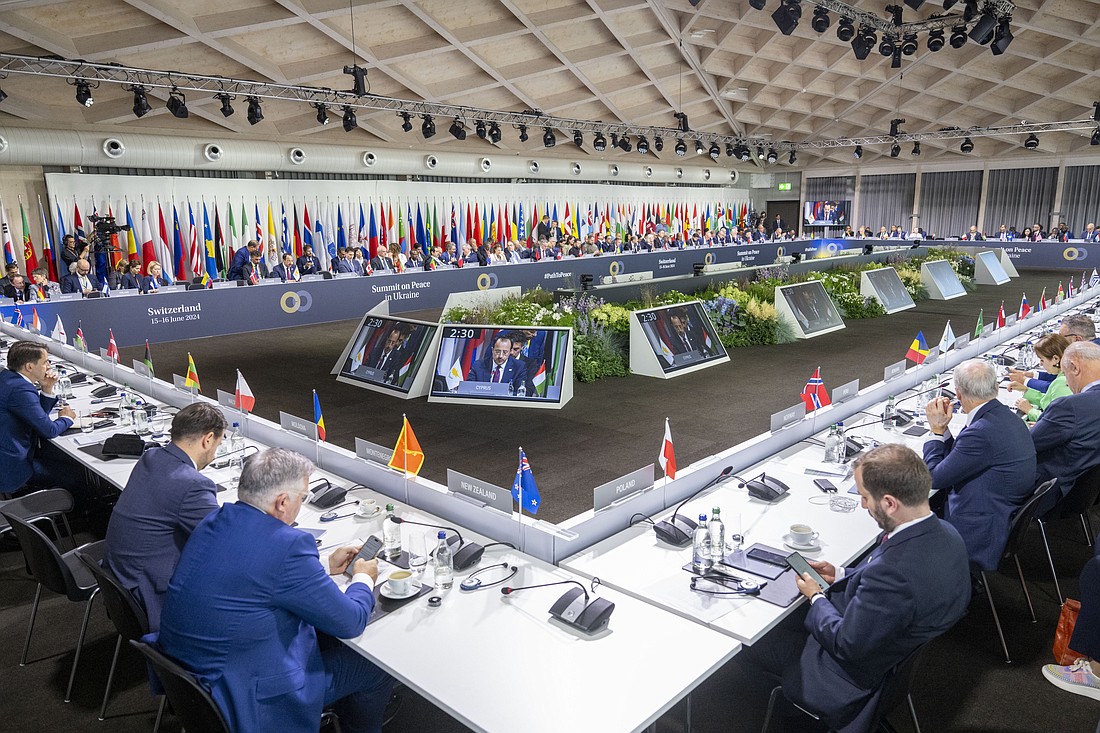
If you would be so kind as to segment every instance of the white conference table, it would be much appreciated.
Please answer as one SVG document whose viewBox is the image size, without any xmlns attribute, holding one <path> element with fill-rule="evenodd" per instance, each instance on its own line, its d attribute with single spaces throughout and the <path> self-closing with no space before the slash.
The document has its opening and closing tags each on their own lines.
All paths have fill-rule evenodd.
<svg viewBox="0 0 1100 733">
<path fill-rule="evenodd" d="M 635 731 L 648 727 L 741 650 L 741 643 L 603 585 L 590 593 L 616 603 L 608 628 L 591 637 L 551 619 L 547 610 L 569 586 L 520 591 L 505 598 L 497 586 L 473 592 L 460 591 L 459 583 L 472 569 L 456 574 L 453 588 L 437 593 L 444 598 L 440 608 L 428 608 L 425 596 L 413 600 L 371 625 L 357 638 L 343 641 L 455 718 L 475 730 L 502 733 L 570 730 Z M 321 523 L 323 511 L 306 503 L 298 518 L 300 527 L 326 530 L 319 541 L 323 563 L 332 549 L 381 534 L 384 510 L 367 519 L 356 515 Z M 133 459 L 101 460 L 79 450 L 80 445 L 126 429 L 117 425 L 85 433 L 57 437 L 53 443 L 121 491 L 137 461 Z M 506 585 L 515 586 L 573 580 L 589 585 L 584 578 L 508 548 L 489 547 L 477 568 L 506 561 L 519 569 Z M 117 401 L 92 405 L 90 391 L 101 383 L 75 385 L 70 403 L 79 414 Z M 435 529 L 402 524 L 403 546 L 408 548 L 412 534 L 423 534 L 427 550 L 434 548 Z M 367 488 L 356 488 L 347 497 L 383 507 L 392 500 Z M 431 524 L 444 524 L 436 517 L 410 507 L 397 506 L 404 519 Z M 208 467 L 202 472 L 221 485 L 233 486 L 234 469 Z M 234 487 L 217 493 L 219 504 L 237 500 Z M 347 487 L 353 483 L 319 470 L 311 478 L 326 478 Z M 484 544 L 491 541 L 458 526 L 463 538 Z M 630 674 L 627 670 L 643 670 L 654 664 L 660 665 L 661 674 Z M 395 567 L 383 562 L 380 583 Z M 339 508 L 340 515 L 356 511 L 352 506 Z M 430 568 L 423 579 L 434 580 Z M 245 444 L 265 447 L 249 439 Z"/>
</svg>

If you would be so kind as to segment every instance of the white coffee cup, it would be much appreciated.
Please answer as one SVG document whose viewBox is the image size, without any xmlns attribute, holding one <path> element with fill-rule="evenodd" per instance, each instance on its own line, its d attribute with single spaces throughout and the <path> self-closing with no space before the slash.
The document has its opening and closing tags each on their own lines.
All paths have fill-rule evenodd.
<svg viewBox="0 0 1100 733">
<path fill-rule="evenodd" d="M 379 507 L 374 499 L 364 499 L 366 500 L 361 500 L 356 510 L 356 514 L 362 518 L 370 518 L 382 512 L 380 507 Z"/>
<path fill-rule="evenodd" d="M 412 572 L 405 570 L 398 570 L 390 574 L 388 581 L 388 586 L 392 593 L 396 595 L 404 595 L 409 592 L 412 580 Z"/>
<path fill-rule="evenodd" d="M 803 545 L 812 545 L 820 535 L 806 524 L 792 524 L 789 529 L 790 536 L 794 544 Z"/>
</svg>

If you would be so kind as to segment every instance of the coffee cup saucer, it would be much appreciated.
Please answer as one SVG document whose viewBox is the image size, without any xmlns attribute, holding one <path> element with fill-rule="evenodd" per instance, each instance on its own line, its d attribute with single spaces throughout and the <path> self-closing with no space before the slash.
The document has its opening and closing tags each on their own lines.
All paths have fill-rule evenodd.
<svg viewBox="0 0 1100 733">
<path fill-rule="evenodd" d="M 410 580 L 406 592 L 402 594 L 396 593 L 393 589 L 388 580 L 378 588 L 381 594 L 387 598 L 394 600 L 401 600 L 409 598 L 420 592 L 422 587 L 419 581 Z"/>
<path fill-rule="evenodd" d="M 800 551 L 817 551 L 821 550 L 820 538 L 816 538 L 807 544 L 796 542 L 790 534 L 785 534 L 782 539 L 785 545 L 792 549 Z"/>
</svg>

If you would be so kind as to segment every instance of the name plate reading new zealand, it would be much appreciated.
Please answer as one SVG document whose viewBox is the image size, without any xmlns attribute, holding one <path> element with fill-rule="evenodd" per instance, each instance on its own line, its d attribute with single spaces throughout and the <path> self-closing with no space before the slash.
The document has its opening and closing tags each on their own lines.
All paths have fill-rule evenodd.
<svg viewBox="0 0 1100 733">
<path fill-rule="evenodd" d="M 355 452 L 357 457 L 366 460 L 370 460 L 387 466 L 393 455 L 393 450 L 384 446 L 367 441 L 357 437 L 355 439 Z"/>
<path fill-rule="evenodd" d="M 770 420 L 770 431 L 775 432 L 782 429 L 803 419 L 806 414 L 806 407 L 805 403 L 800 403 L 789 408 L 773 414 Z"/>
<path fill-rule="evenodd" d="M 219 389 L 216 392 L 218 404 L 224 407 L 236 409 L 235 401 L 236 403 L 235 393 L 229 393 Z"/>
<path fill-rule="evenodd" d="M 301 435 L 311 440 L 317 440 L 317 425 L 313 422 L 309 420 L 291 415 L 287 413 L 280 411 L 280 424 L 283 429 L 293 433 Z"/>
<path fill-rule="evenodd" d="M 1008 327 L 1012 326 L 1016 324 L 1018 320 L 1018 314 L 1012 314 L 1007 316 L 1005 322 L 1005 326 Z"/>
<path fill-rule="evenodd" d="M 953 348 L 957 351 L 964 349 L 968 347 L 971 339 L 971 336 L 968 332 L 957 337 L 954 344 Z"/>
<path fill-rule="evenodd" d="M 831 401 L 834 405 L 850 399 L 858 393 L 859 387 L 859 380 L 857 379 L 837 387 L 832 392 Z"/>
<path fill-rule="evenodd" d="M 511 491 L 494 485 L 483 480 L 448 469 L 447 486 L 451 492 L 470 498 L 481 504 L 486 505 L 508 514 L 513 512 L 513 500 Z"/>
<path fill-rule="evenodd" d="M 884 370 L 884 382 L 887 382 L 900 376 L 905 373 L 906 365 L 906 361 L 904 359 L 887 366 Z"/>
<path fill-rule="evenodd" d="M 135 359 L 132 363 L 135 374 L 139 376 L 152 379 L 154 375 L 143 361 Z"/>
<path fill-rule="evenodd" d="M 645 490 L 653 486 L 654 464 L 651 464 L 597 487 L 593 491 L 593 501 L 594 511 L 598 511 L 621 501 L 630 496 Z"/>
</svg>

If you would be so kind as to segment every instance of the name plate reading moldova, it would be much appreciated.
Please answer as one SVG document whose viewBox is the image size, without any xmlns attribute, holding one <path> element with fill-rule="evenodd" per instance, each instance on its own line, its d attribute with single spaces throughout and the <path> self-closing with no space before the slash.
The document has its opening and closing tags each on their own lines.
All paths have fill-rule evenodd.
<svg viewBox="0 0 1100 733">
<path fill-rule="evenodd" d="M 283 429 L 296 434 L 301 435 L 311 440 L 317 440 L 317 425 L 312 421 L 302 418 L 280 411 L 280 424 Z"/>
<path fill-rule="evenodd" d="M 594 511 L 599 511 L 653 486 L 654 465 L 652 463 L 644 467 L 597 487 L 593 491 L 593 501 Z"/>
<path fill-rule="evenodd" d="M 513 510 L 513 500 L 511 491 L 494 485 L 483 480 L 448 469 L 447 474 L 447 487 L 452 492 L 467 497 L 505 513 L 511 514 Z"/>
</svg>

